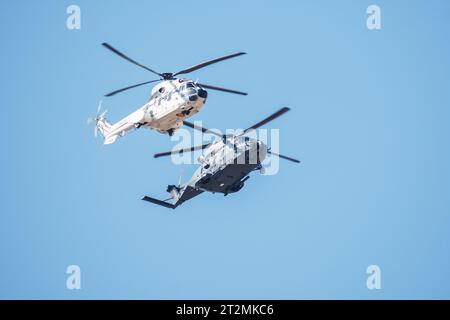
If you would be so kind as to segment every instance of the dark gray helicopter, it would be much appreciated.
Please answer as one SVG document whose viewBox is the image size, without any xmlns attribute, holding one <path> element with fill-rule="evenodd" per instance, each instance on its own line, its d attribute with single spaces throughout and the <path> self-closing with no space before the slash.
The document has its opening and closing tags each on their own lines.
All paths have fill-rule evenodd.
<svg viewBox="0 0 450 320">
<path fill-rule="evenodd" d="M 248 137 L 247 134 L 280 116 L 291 109 L 285 107 L 279 110 L 270 116 L 248 128 L 238 135 L 223 135 L 205 128 L 196 126 L 190 122 L 184 121 L 183 124 L 189 127 L 203 132 L 216 135 L 220 138 L 211 143 L 184 149 L 177 150 L 155 154 L 155 158 L 186 152 L 192 152 L 198 150 L 204 150 L 204 154 L 198 158 L 200 165 L 191 178 L 186 184 L 182 186 L 180 181 L 178 185 L 169 185 L 166 191 L 171 194 L 171 198 L 164 200 L 160 200 L 144 195 L 143 200 L 169 208 L 174 209 L 186 201 L 204 192 L 221 193 L 225 195 L 239 191 L 244 185 L 245 181 L 249 179 L 249 174 L 253 171 L 264 169 L 261 164 L 267 154 L 270 154 L 300 164 L 299 160 L 276 153 L 272 152 L 262 141 Z"/>
</svg>

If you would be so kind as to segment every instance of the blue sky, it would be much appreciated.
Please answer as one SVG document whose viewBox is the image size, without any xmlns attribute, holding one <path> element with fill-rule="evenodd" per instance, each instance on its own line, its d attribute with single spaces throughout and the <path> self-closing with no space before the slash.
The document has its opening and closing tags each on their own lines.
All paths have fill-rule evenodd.
<svg viewBox="0 0 450 320">
<path fill-rule="evenodd" d="M 166 298 L 345 299 L 450 298 L 450 226 L 449 79 L 450 69 L 448 1 L 340 1 L 169 1 L 19 1 L 3 3 L 0 10 L 1 58 L 1 140 L 0 298 Z M 142 129 L 105 148 L 93 135 L 85 119 L 94 114 L 102 94 L 133 83 L 153 79 L 152 75 L 126 62 L 100 46 L 105 40 L 139 61 L 160 71 L 171 71 L 235 51 L 246 51 L 248 55 L 200 70 L 191 76 L 207 83 L 250 92 L 246 98 L 212 91 L 202 112 L 194 118 L 213 128 L 246 127 L 281 107 L 289 106 L 293 110 L 267 127 L 280 129 L 281 152 L 302 159 L 300 166 L 282 161 L 279 174 L 272 176 L 253 175 L 241 192 L 228 196 L 204 194 L 173 211 L 138 200 L 144 193 L 164 199 L 167 184 L 175 183 L 182 168 L 187 176 L 196 166 L 175 167 L 168 159 L 153 159 L 152 153 L 168 149 L 175 143 L 166 136 Z M 150 87 L 144 87 L 104 100 L 112 122 L 131 112 L 148 99 Z M 366 27 L 366 8 L 373 2 L 382 8 L 382 31 L 369 31 Z M 82 290 L 66 290 L 66 266 L 74 264 L 81 266 Z M 374 263 L 382 269 L 382 290 L 367 290 L 366 268 Z M 66 7 L 72 3 L 81 7 L 81 30 L 66 29 Z"/>
</svg>

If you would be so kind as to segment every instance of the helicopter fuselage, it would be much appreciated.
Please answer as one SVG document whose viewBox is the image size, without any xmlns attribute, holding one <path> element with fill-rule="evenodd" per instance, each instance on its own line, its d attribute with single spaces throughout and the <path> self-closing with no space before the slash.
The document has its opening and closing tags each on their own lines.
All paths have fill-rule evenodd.
<svg viewBox="0 0 450 320">
<path fill-rule="evenodd" d="M 153 88 L 150 100 L 141 108 L 143 112 L 143 117 L 139 123 L 145 127 L 156 130 L 162 133 L 169 133 L 171 134 L 183 124 L 183 120 L 192 116 L 198 113 L 205 103 L 207 96 L 207 91 L 200 87 L 192 80 L 180 79 L 168 80 L 162 82 Z"/>
<path fill-rule="evenodd" d="M 222 140 L 217 140 L 205 149 L 204 155 L 199 158 L 200 165 L 186 185 L 168 185 L 167 190 L 170 194 L 172 199 L 172 203 L 145 196 L 141 199 L 173 209 L 180 205 L 184 202 L 191 199 L 204 192 L 221 193 L 225 195 L 239 191 L 243 187 L 251 172 L 262 168 L 261 163 L 265 158 L 267 148 L 265 144 L 259 140 L 235 136 Z"/>
<path fill-rule="evenodd" d="M 190 198 L 190 195 L 194 192 L 207 192 L 227 194 L 237 192 L 244 186 L 244 182 L 248 179 L 251 172 L 256 170 L 261 169 L 261 162 L 265 159 L 267 147 L 262 141 L 245 137 L 234 136 L 223 140 L 218 140 L 209 146 L 199 158 L 200 165 L 186 185 L 182 188 L 174 188 L 169 185 L 168 190 L 171 194 L 175 203 L 180 204 Z M 187 193 L 187 198 L 183 192 L 188 189 L 191 191 Z"/>
<path fill-rule="evenodd" d="M 143 127 L 172 135 L 177 129 L 183 125 L 183 120 L 192 116 L 200 111 L 206 101 L 207 95 L 207 91 L 196 84 L 194 81 L 185 79 L 164 80 L 153 88 L 151 94 L 149 101 L 136 111 L 114 124 L 109 124 L 105 118 L 101 118 L 97 119 L 97 125 L 104 136 L 106 145 L 115 142 L 116 138 L 120 136 L 124 136 L 128 132 L 137 128 Z"/>
</svg>

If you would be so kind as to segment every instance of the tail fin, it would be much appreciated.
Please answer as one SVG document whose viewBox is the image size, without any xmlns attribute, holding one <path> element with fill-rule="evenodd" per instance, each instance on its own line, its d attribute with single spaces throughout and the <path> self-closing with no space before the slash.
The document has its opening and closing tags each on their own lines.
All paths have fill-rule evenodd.
<svg viewBox="0 0 450 320">
<path fill-rule="evenodd" d="M 170 199 L 164 200 L 160 200 L 147 196 L 145 196 L 141 199 L 165 207 L 174 209 L 186 201 L 202 193 L 203 191 L 198 189 L 192 188 L 194 187 L 188 185 L 182 188 L 178 187 L 174 185 L 168 185 L 167 191 L 171 194 L 171 198 L 172 202 L 168 202 Z"/>
<path fill-rule="evenodd" d="M 148 196 L 144 196 L 142 199 L 142 200 L 150 202 L 158 205 L 163 206 L 167 208 L 175 209 L 176 207 L 176 205 L 174 205 L 165 201 L 159 200 Z"/>
<path fill-rule="evenodd" d="M 95 123 L 94 134 L 95 138 L 96 137 L 99 130 L 105 139 L 104 144 L 109 144 L 114 143 L 117 138 L 117 134 L 110 136 L 110 134 L 112 130 L 112 125 L 107 121 L 105 117 L 107 113 L 107 109 L 101 113 L 100 114 L 102 103 L 102 101 L 99 101 L 96 117 L 88 118 L 87 122 L 88 124 Z"/>
<path fill-rule="evenodd" d="M 183 192 L 181 188 L 174 185 L 169 185 L 167 189 L 167 190 L 171 195 L 171 199 L 170 198 L 166 200 L 159 200 L 148 196 L 144 196 L 144 197 L 140 199 L 149 202 L 168 208 L 175 209 L 180 203 L 178 201 L 182 192 Z M 170 199 L 171 201 L 172 202 L 168 202 Z"/>
<path fill-rule="evenodd" d="M 115 142 L 117 138 L 117 134 L 113 135 L 109 135 L 112 130 L 112 125 L 106 120 L 107 119 L 103 117 L 99 119 L 98 118 L 96 125 L 97 128 L 103 136 L 105 140 L 104 139 L 104 144 L 111 144 Z"/>
</svg>

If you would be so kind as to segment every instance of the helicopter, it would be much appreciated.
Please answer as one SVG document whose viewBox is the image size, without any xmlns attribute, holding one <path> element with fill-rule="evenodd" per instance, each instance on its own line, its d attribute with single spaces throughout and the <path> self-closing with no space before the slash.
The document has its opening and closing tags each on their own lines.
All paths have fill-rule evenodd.
<svg viewBox="0 0 450 320">
<path fill-rule="evenodd" d="M 204 133 L 212 134 L 220 137 L 213 142 L 197 146 L 154 154 L 155 158 L 188 152 L 193 152 L 199 150 L 204 150 L 202 155 L 199 158 L 200 165 L 189 180 L 185 185 L 181 185 L 181 176 L 178 185 L 169 185 L 166 191 L 170 194 L 171 198 L 164 200 L 159 200 L 145 195 L 142 200 L 150 202 L 168 208 L 174 209 L 186 201 L 204 192 L 219 193 L 226 195 L 237 192 L 241 189 L 249 178 L 249 174 L 253 171 L 259 170 L 263 173 L 262 161 L 266 158 L 267 154 L 291 161 L 295 163 L 300 163 L 299 160 L 273 152 L 262 141 L 245 136 L 249 133 L 277 118 L 291 109 L 284 107 L 263 120 L 244 130 L 241 134 L 223 135 L 203 127 L 196 126 L 192 123 L 185 121 L 182 123 L 186 126 Z"/>
<path fill-rule="evenodd" d="M 155 71 L 135 61 L 107 43 L 102 43 L 103 46 L 124 59 L 160 77 L 160 78 L 133 85 L 113 91 L 104 96 L 110 97 L 127 90 L 152 83 L 161 82 L 153 87 L 150 98 L 144 105 L 134 112 L 114 124 L 109 123 L 105 116 L 107 111 L 101 113 L 99 108 L 95 117 L 88 119 L 88 123 L 95 122 L 94 135 L 97 136 L 97 130 L 104 136 L 104 144 L 111 144 L 115 142 L 118 137 L 121 137 L 133 130 L 142 127 L 156 130 L 161 133 L 166 133 L 172 136 L 177 129 L 183 125 L 183 120 L 192 116 L 199 112 L 205 103 L 208 95 L 207 89 L 242 95 L 247 95 L 247 93 L 243 92 L 200 83 L 187 78 L 177 78 L 177 76 L 187 74 L 215 63 L 236 57 L 246 54 L 245 52 L 239 52 L 204 62 L 181 70 L 174 73 L 169 72 L 161 73 Z"/>
</svg>

